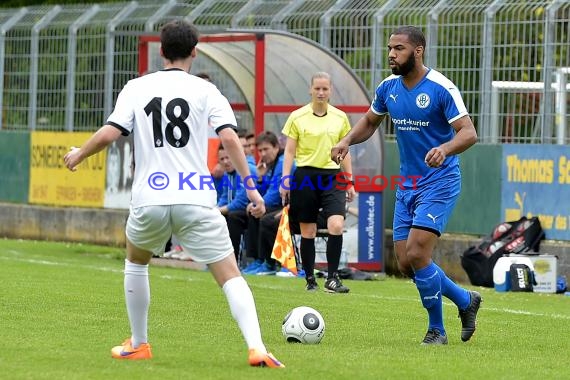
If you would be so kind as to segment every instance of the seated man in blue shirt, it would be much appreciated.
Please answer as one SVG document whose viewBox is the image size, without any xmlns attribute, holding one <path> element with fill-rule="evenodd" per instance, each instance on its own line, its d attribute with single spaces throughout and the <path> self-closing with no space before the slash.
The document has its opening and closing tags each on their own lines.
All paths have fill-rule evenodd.
<svg viewBox="0 0 570 380">
<path fill-rule="evenodd" d="M 275 215 L 281 212 L 283 207 L 281 197 L 279 191 L 281 184 L 283 169 L 283 151 L 280 146 L 278 138 L 273 132 L 265 131 L 257 136 L 256 141 L 256 148 L 260 158 L 260 162 L 257 166 L 258 182 L 258 188 L 264 199 L 266 208 L 266 214 L 259 218 L 254 217 L 248 213 L 248 234 L 253 238 L 248 241 L 247 256 L 255 260 L 242 272 L 245 274 L 253 274 L 264 275 L 275 274 L 276 270 L 275 265 L 275 260 L 271 258 L 271 248 L 268 249 L 263 236 L 260 232 L 260 224 L 264 224 L 264 219 L 269 218 L 269 220 L 275 219 Z M 253 206 L 250 202 L 247 207 L 247 212 Z"/>
</svg>

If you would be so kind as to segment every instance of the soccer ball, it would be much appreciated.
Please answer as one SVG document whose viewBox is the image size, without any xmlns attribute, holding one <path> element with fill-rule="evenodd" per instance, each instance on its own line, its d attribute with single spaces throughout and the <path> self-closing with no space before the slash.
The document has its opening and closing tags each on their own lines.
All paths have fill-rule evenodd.
<svg viewBox="0 0 570 380">
<path fill-rule="evenodd" d="M 316 344 L 321 342 L 325 332 L 325 323 L 321 314 L 316 310 L 310 307 L 305 306 L 301 306 L 293 309 L 287 314 L 283 321 L 282 328 L 282 332 L 285 338 L 288 342 L 292 342 L 310 344 Z"/>
</svg>

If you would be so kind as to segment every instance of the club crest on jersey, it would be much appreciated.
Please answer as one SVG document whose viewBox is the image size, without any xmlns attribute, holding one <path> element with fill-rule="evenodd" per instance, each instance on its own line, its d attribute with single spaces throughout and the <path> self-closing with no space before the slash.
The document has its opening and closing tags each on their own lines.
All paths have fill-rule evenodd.
<svg viewBox="0 0 570 380">
<path fill-rule="evenodd" d="M 416 105 L 420 108 L 424 109 L 428 107 L 430 103 L 430 97 L 425 93 L 420 93 L 416 98 Z"/>
</svg>

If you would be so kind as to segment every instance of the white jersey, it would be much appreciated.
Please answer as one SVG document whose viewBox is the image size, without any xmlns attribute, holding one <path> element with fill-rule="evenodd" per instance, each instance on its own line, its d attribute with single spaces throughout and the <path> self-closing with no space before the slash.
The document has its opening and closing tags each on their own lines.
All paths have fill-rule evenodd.
<svg viewBox="0 0 570 380">
<path fill-rule="evenodd" d="M 209 207 L 216 207 L 216 193 L 207 164 L 207 157 L 209 128 L 218 131 L 226 127 L 233 127 L 237 125 L 235 116 L 227 100 L 212 83 L 177 69 L 157 71 L 129 81 L 120 93 L 114 110 L 108 119 L 107 124 L 117 127 L 126 135 L 133 133 L 134 141 L 135 173 L 132 188 L 131 207 L 155 205 L 191 204 Z"/>
</svg>

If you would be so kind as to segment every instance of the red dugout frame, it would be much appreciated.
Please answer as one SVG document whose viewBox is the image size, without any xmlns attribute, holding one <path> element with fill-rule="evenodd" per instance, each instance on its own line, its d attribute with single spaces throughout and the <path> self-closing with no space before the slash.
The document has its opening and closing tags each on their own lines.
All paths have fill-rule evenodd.
<svg viewBox="0 0 570 380">
<path fill-rule="evenodd" d="M 254 105 L 253 120 L 255 135 L 261 133 L 264 129 L 265 113 L 290 113 L 306 104 L 265 104 L 265 93 L 266 85 L 265 80 L 266 48 L 265 33 L 239 33 L 232 34 L 204 35 L 199 38 L 199 43 L 206 43 L 237 42 L 250 41 L 255 44 L 254 55 Z M 148 59 L 149 43 L 161 42 L 159 36 L 140 36 L 139 41 L 139 74 L 141 75 L 148 71 Z M 348 266 L 364 270 L 385 270 L 382 255 L 383 249 L 381 244 L 376 243 L 380 248 L 380 262 L 351 262 Z M 356 105 L 335 104 L 335 106 L 348 114 L 355 113 L 365 114 L 369 108 L 369 104 L 360 106 Z M 208 162 L 211 170 L 217 162 L 217 147 L 219 143 L 218 139 L 210 139 L 208 153 Z M 234 111 L 252 111 L 247 103 L 229 103 Z M 384 233 L 382 217 L 376 222 L 382 226 L 379 230 Z M 383 215 L 381 206 L 377 211 L 378 215 Z M 359 252 L 361 244 L 359 235 Z M 376 195 L 381 197 L 381 193 Z"/>
<path fill-rule="evenodd" d="M 246 41 L 250 41 L 255 44 L 254 58 L 255 62 L 254 75 L 254 112 L 253 116 L 254 130 L 256 135 L 260 133 L 264 130 L 264 121 L 266 113 L 289 113 L 303 106 L 305 104 L 265 104 L 265 70 L 264 70 L 266 58 L 265 51 L 266 46 L 265 41 L 265 34 L 261 33 L 239 33 L 237 34 L 209 35 L 204 35 L 199 38 L 199 43 L 241 42 Z M 148 46 L 149 42 L 160 42 L 159 36 L 141 36 L 139 40 L 139 75 L 145 73 L 148 69 Z M 369 110 L 369 105 L 362 106 L 354 105 L 339 105 L 335 104 L 335 106 L 347 113 L 365 113 Z M 245 103 L 229 103 L 235 111 L 250 111 L 249 105 Z"/>
</svg>

